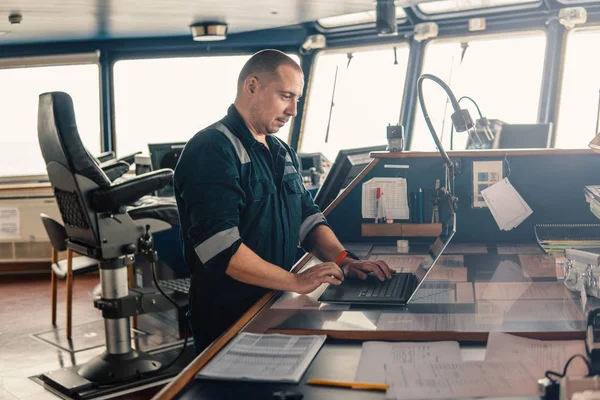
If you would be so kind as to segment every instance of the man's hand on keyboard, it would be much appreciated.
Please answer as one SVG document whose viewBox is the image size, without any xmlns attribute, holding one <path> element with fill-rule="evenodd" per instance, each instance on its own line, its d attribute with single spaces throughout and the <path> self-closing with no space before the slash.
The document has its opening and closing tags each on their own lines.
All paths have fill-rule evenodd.
<svg viewBox="0 0 600 400">
<path fill-rule="evenodd" d="M 298 274 L 293 274 L 295 281 L 293 291 L 300 294 L 306 294 L 310 293 L 320 286 L 323 283 L 329 283 L 335 285 L 340 285 L 344 279 L 344 274 L 338 265 L 333 262 L 325 262 L 327 263 L 318 264 Z"/>
<path fill-rule="evenodd" d="M 346 277 L 353 278 L 357 278 L 363 280 L 367 279 L 367 274 L 372 273 L 381 281 L 384 281 L 391 278 L 394 271 L 390 269 L 386 262 L 381 260 L 357 260 L 343 266 L 342 269 Z"/>
</svg>

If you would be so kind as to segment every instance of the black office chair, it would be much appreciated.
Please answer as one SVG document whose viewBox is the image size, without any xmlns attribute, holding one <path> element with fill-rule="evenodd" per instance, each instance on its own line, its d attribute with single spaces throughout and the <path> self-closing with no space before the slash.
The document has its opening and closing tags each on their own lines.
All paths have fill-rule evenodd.
<svg viewBox="0 0 600 400">
<path fill-rule="evenodd" d="M 95 306 L 103 311 L 106 339 L 106 352 L 80 367 L 77 373 L 91 382 L 104 383 L 130 378 L 160 368 L 161 363 L 131 348 L 129 317 L 138 314 L 144 303 L 139 292 L 129 291 L 127 283 L 127 266 L 133 264 L 135 255 L 143 251 L 151 257 L 156 255 L 152 247 L 151 232 L 167 229 L 179 224 L 176 204 L 173 198 L 157 198 L 147 195 L 163 187 L 172 180 L 173 171 L 168 169 L 159 170 L 140 175 L 120 183 L 113 183 L 83 146 L 77 128 L 71 96 L 62 92 L 40 94 L 38 116 L 38 136 L 41 150 L 68 237 L 66 248 L 99 261 L 102 299 L 95 301 Z"/>
</svg>

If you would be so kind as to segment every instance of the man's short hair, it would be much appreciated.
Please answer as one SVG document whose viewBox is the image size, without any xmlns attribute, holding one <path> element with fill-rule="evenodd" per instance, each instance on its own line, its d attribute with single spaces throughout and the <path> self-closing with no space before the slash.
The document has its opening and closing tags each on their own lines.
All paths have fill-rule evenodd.
<svg viewBox="0 0 600 400">
<path fill-rule="evenodd" d="M 262 50 L 254 54 L 246 63 L 239 74 L 238 81 L 238 90 L 242 87 L 243 83 L 247 77 L 259 73 L 266 73 L 275 75 L 277 74 L 277 70 L 280 66 L 285 65 L 289 66 L 302 73 L 301 67 L 291 58 L 284 53 L 280 51 L 272 49 L 265 49 L 267 50 Z"/>
</svg>

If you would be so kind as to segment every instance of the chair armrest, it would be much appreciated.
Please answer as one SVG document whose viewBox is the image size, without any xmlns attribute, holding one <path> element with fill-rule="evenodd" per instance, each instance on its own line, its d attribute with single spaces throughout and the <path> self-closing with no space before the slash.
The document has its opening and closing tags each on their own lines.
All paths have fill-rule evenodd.
<svg viewBox="0 0 600 400">
<path fill-rule="evenodd" d="M 143 153 L 140 151 L 137 152 L 133 153 L 120 157 L 119 157 L 115 160 L 119 161 L 123 161 L 131 165 L 132 164 L 134 164 L 135 160 L 135 155 Z"/>
<path fill-rule="evenodd" d="M 117 212 L 122 207 L 130 204 L 136 201 L 145 195 L 149 194 L 163 187 L 172 181 L 173 177 L 173 170 L 169 169 L 163 169 L 140 175 L 118 184 L 105 188 L 100 188 L 90 193 L 92 206 L 96 212 Z"/>
<path fill-rule="evenodd" d="M 112 151 L 107 151 L 109 152 L 104 152 L 97 156 L 96 159 L 101 163 L 102 163 L 106 162 L 115 158 L 115 153 Z"/>
<path fill-rule="evenodd" d="M 113 181 L 129 171 L 130 165 L 123 161 L 119 161 L 114 159 L 101 164 L 100 163 L 100 167 L 107 176 L 111 182 Z"/>
</svg>

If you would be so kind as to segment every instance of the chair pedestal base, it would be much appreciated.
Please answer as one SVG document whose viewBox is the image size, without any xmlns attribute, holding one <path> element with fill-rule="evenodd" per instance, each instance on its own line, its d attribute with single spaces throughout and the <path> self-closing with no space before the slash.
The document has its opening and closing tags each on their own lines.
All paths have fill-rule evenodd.
<svg viewBox="0 0 600 400">
<path fill-rule="evenodd" d="M 78 374 L 89 381 L 99 384 L 113 384 L 117 382 L 121 382 L 159 369 L 162 364 L 150 355 L 138 352 L 132 349 L 128 353 L 120 354 L 110 354 L 105 352 L 86 363 L 79 369 Z"/>
</svg>

